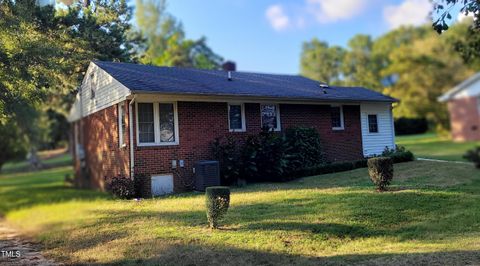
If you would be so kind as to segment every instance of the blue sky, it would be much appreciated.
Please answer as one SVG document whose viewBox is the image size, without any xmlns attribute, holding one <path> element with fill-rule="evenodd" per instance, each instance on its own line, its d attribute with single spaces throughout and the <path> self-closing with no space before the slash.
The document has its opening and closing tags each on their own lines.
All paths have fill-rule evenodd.
<svg viewBox="0 0 480 266">
<path fill-rule="evenodd" d="M 405 24 L 418 25 L 427 22 L 427 17 L 432 7 L 430 0 L 289 0 L 206 0 L 202 1 L 184 0 L 169 0 L 167 10 L 183 22 L 187 37 L 195 39 L 205 35 L 211 48 L 226 59 L 235 61 L 239 71 L 253 71 L 273 73 L 286 73 L 295 74 L 299 73 L 299 62 L 302 43 L 315 37 L 333 44 L 345 46 L 349 39 L 357 33 L 368 34 L 376 37 L 389 30 Z"/>
</svg>

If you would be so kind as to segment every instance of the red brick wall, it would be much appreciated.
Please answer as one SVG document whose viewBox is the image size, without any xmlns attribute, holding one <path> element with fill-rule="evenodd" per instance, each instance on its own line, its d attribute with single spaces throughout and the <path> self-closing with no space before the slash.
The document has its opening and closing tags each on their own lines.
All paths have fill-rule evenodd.
<svg viewBox="0 0 480 266">
<path fill-rule="evenodd" d="M 80 137 L 85 151 L 85 165 L 86 167 L 84 176 L 80 176 L 80 165 L 75 157 L 75 164 L 78 182 L 86 185 L 104 190 L 105 188 L 105 178 L 110 178 L 116 176 L 129 176 L 129 150 L 128 146 L 129 142 L 128 133 L 128 104 L 125 104 L 126 120 L 126 132 L 124 132 L 124 139 L 127 146 L 119 148 L 118 121 L 118 109 L 117 105 L 112 106 L 90 115 L 82 119 L 83 136 Z"/>
<path fill-rule="evenodd" d="M 467 98 L 455 99 L 448 102 L 448 107 L 450 114 L 450 118 L 452 138 L 456 141 L 465 141 L 480 140 L 480 117 L 479 115 L 477 97 L 469 97 Z"/>
<path fill-rule="evenodd" d="M 331 123 L 330 107 L 327 105 L 280 105 L 282 128 L 286 128 L 294 126 L 300 126 L 313 127 L 318 130 L 328 161 L 344 161 L 355 160 L 363 158 L 362 139 L 361 135 L 360 112 L 360 107 L 357 105 L 347 105 L 343 106 L 344 118 L 344 130 L 332 130 Z"/>
<path fill-rule="evenodd" d="M 229 132 L 228 127 L 227 103 L 183 102 L 178 102 L 179 140 L 179 145 L 148 147 L 135 147 L 135 173 L 154 174 L 172 173 L 171 160 L 184 160 L 186 168 L 179 170 L 186 181 L 193 175 L 192 170 L 194 163 L 199 160 L 212 159 L 210 153 L 210 144 L 215 138 L 228 135 L 241 136 L 261 131 L 260 104 L 245 103 L 246 129 L 247 133 Z M 280 104 L 280 111 L 281 125 L 283 129 L 293 126 L 307 126 L 316 128 L 320 134 L 325 150 L 328 159 L 334 161 L 355 160 L 363 157 L 362 148 L 360 118 L 360 106 L 344 106 L 345 130 L 341 131 L 332 131 L 331 124 L 329 106 L 325 105 L 292 105 Z M 177 192 L 183 187 L 183 182 L 177 176 L 174 180 Z"/>
</svg>

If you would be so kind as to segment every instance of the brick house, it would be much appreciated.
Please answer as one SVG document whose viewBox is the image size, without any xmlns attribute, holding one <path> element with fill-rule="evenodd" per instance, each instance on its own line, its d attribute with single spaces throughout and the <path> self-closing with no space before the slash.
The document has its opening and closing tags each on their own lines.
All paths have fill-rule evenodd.
<svg viewBox="0 0 480 266">
<path fill-rule="evenodd" d="M 300 76 L 251 73 L 221 70 L 206 70 L 170 67 L 160 67 L 132 64 L 95 61 L 90 64 L 69 115 L 69 120 L 72 124 L 72 139 L 76 181 L 80 186 L 105 189 L 105 178 L 116 176 L 133 177 L 140 174 L 163 178 L 166 192 L 180 191 L 186 186 L 183 182 L 194 175 L 194 163 L 200 160 L 211 159 L 210 145 L 215 138 L 225 136 L 243 136 L 261 131 L 262 127 L 269 127 L 278 132 L 293 126 L 304 126 L 313 127 L 319 132 L 328 161 L 345 161 L 361 159 L 365 156 L 381 153 L 385 147 L 394 148 L 394 135 L 392 109 L 393 98 L 360 87 L 333 87 Z"/>
<path fill-rule="evenodd" d="M 450 116 L 451 134 L 454 141 L 476 141 L 480 140 L 480 74 L 479 72 L 461 83 L 440 97 L 439 98 L 439 102 L 446 102 L 447 104 Z"/>
</svg>

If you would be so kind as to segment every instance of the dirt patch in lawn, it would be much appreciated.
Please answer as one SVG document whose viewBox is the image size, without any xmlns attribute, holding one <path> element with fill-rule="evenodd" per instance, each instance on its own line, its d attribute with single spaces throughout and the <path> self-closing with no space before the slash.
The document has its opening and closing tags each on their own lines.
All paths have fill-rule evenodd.
<svg viewBox="0 0 480 266">
<path fill-rule="evenodd" d="M 15 230 L 9 227 L 4 223 L 0 221 L 0 265 L 38 265 L 47 266 L 62 265 L 51 260 L 46 259 L 41 253 L 38 245 L 24 238 Z"/>
</svg>

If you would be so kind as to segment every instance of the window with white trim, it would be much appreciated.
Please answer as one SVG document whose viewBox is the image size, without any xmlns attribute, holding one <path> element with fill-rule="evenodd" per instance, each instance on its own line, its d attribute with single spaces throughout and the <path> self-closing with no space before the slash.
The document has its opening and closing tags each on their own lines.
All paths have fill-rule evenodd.
<svg viewBox="0 0 480 266">
<path fill-rule="evenodd" d="M 343 130 L 344 128 L 344 123 L 343 106 L 332 106 L 330 107 L 331 121 L 331 125 L 333 130 Z"/>
<path fill-rule="evenodd" d="M 369 114 L 368 117 L 368 121 L 369 133 L 378 133 L 378 118 L 377 114 Z"/>
<path fill-rule="evenodd" d="M 281 127 L 280 122 L 280 116 L 279 105 L 277 104 L 262 104 L 260 105 L 261 111 L 261 124 L 262 128 L 265 128 L 276 131 L 280 131 Z"/>
<path fill-rule="evenodd" d="M 157 145 L 174 145 L 178 144 L 178 125 L 177 108 L 176 103 L 169 102 L 141 103 L 137 103 L 137 142 L 140 146 Z"/>
<path fill-rule="evenodd" d="M 245 117 L 244 104 L 242 103 L 229 103 L 228 106 L 228 116 L 229 130 L 232 132 L 244 132 L 246 129 Z"/>
<path fill-rule="evenodd" d="M 124 102 L 122 102 L 118 104 L 118 127 L 119 133 L 118 131 L 119 137 L 119 146 L 121 147 L 125 146 L 124 135 L 126 126 L 125 121 L 125 106 Z"/>
</svg>

